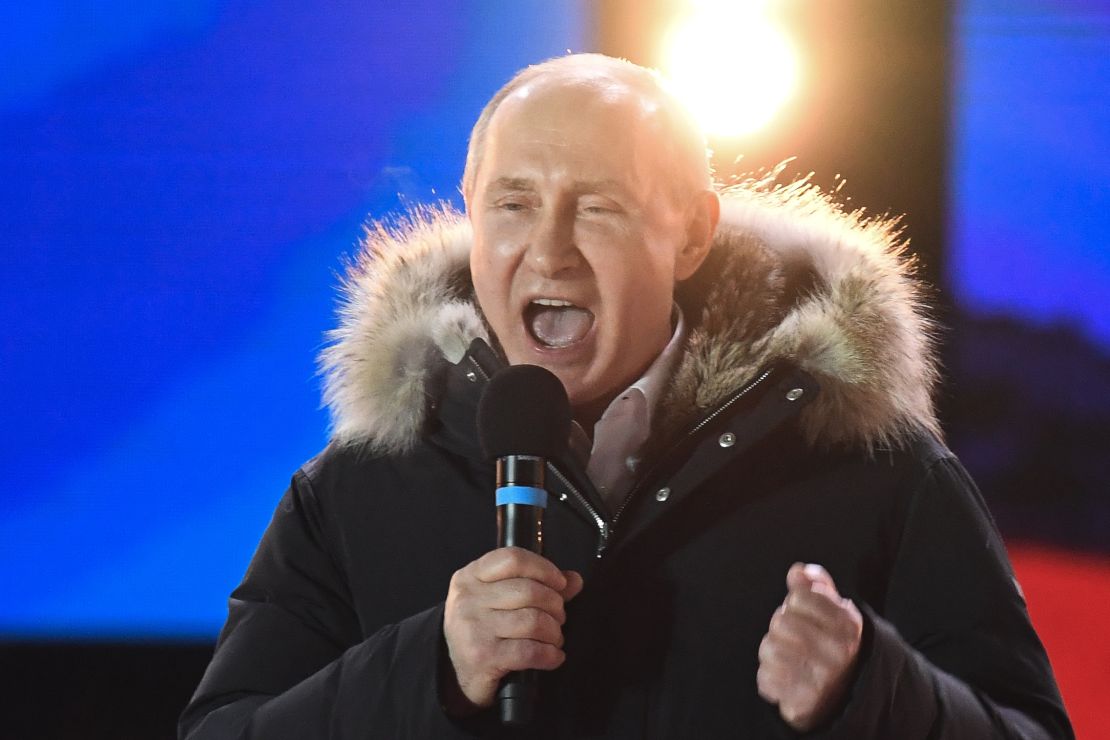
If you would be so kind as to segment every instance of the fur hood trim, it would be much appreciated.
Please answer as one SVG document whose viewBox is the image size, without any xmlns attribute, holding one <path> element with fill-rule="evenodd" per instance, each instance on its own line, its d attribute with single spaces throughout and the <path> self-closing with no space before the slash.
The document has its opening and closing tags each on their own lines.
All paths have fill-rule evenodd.
<svg viewBox="0 0 1110 740">
<path fill-rule="evenodd" d="M 685 351 L 658 417 L 664 429 L 710 409 L 771 362 L 790 361 L 816 378 L 822 391 L 802 412 L 801 427 L 809 443 L 822 447 L 844 445 L 871 450 L 899 446 L 922 430 L 940 436 L 931 398 L 938 375 L 934 358 L 934 326 L 927 317 L 896 221 L 847 212 L 806 182 L 777 187 L 764 180 L 737 185 L 722 193 L 722 217 L 706 265 L 676 293 L 692 327 Z M 320 357 L 325 402 L 332 414 L 334 442 L 343 445 L 367 445 L 377 453 L 404 452 L 419 440 L 428 411 L 433 374 L 443 361 L 458 362 L 474 338 L 491 339 L 475 302 L 469 275 L 470 227 L 463 216 L 446 206 L 419 209 L 394 226 L 372 224 L 343 281 L 339 321 Z"/>
<path fill-rule="evenodd" d="M 367 227 L 360 254 L 347 266 L 339 312 L 339 326 L 327 334 L 331 344 L 322 351 L 319 362 L 324 379 L 324 401 L 331 413 L 333 441 L 342 445 L 367 444 L 378 452 L 402 452 L 414 446 L 420 436 L 428 410 L 431 377 L 441 357 L 452 363 L 460 361 L 474 337 L 489 340 L 489 333 L 473 299 L 469 276 L 470 226 L 463 216 L 445 205 L 419 208 L 393 227 L 378 222 Z"/>
</svg>

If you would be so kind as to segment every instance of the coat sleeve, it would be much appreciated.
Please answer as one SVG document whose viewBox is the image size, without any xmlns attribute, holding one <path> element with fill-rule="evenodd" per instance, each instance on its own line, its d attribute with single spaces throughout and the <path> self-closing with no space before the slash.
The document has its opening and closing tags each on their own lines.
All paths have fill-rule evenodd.
<svg viewBox="0 0 1110 740">
<path fill-rule="evenodd" d="M 451 738 L 471 736 L 443 713 L 437 691 L 437 673 L 442 654 L 442 604 L 383 627 L 364 640 L 341 568 L 326 550 L 320 511 L 305 473 L 299 471 L 278 507 L 243 580 L 230 599 L 229 615 L 206 673 L 179 721 L 179 737 L 191 740 L 242 738 L 288 739 L 397 737 L 416 738 Z"/>
<path fill-rule="evenodd" d="M 917 740 L 1074 738 L 1045 652 L 1034 630 L 1002 543 L 976 487 L 957 460 L 948 456 L 935 462 L 911 501 L 884 603 L 873 610 L 864 604 L 865 636 L 858 675 L 843 713 L 815 737 L 840 738 L 890 737 Z"/>
</svg>

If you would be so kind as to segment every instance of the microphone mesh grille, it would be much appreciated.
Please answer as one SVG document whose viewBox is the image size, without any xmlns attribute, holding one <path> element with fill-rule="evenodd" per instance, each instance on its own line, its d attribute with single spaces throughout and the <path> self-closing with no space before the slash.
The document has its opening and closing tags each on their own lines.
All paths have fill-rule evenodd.
<svg viewBox="0 0 1110 740">
<path fill-rule="evenodd" d="M 478 408 L 477 425 L 479 437 L 485 455 L 491 459 L 511 455 L 533 455 L 549 459 L 560 456 L 565 450 L 570 431 L 571 415 L 569 402 L 563 385 L 555 375 L 542 367 L 530 365 L 515 365 L 504 369 L 494 375 L 481 397 Z"/>
</svg>

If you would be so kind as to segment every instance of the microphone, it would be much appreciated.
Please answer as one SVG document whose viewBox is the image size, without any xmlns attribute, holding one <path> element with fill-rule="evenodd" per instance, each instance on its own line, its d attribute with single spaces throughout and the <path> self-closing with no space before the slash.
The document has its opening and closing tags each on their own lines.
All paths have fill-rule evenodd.
<svg viewBox="0 0 1110 740">
<path fill-rule="evenodd" d="M 541 367 L 530 365 L 513 365 L 494 374 L 479 402 L 477 420 L 479 438 L 486 457 L 496 460 L 497 547 L 522 547 L 538 554 L 543 550 L 543 518 L 547 500 L 545 484 L 546 459 L 561 455 L 567 446 L 571 421 L 570 405 L 563 385 L 555 375 Z M 537 670 L 511 672 L 504 677 L 497 693 L 501 722 L 510 725 L 522 725 L 531 722 L 538 689 Z"/>
</svg>

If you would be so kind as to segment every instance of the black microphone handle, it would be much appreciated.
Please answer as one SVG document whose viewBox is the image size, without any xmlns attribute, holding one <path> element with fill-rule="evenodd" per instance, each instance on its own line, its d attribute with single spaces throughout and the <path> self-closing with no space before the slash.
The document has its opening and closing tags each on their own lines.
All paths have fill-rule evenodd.
<svg viewBox="0 0 1110 740">
<path fill-rule="evenodd" d="M 520 547 L 539 554 L 543 553 L 543 538 L 542 531 L 544 507 L 519 503 L 508 503 L 497 506 L 497 547 Z M 525 725 L 531 722 L 538 692 L 538 673 L 534 669 L 509 673 L 502 680 L 497 693 L 501 723 L 509 725 Z M 544 488 L 544 459 L 532 456 L 508 456 L 497 459 L 497 487 L 512 486 L 522 486 Z"/>
</svg>

